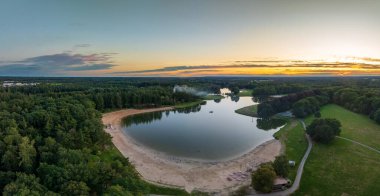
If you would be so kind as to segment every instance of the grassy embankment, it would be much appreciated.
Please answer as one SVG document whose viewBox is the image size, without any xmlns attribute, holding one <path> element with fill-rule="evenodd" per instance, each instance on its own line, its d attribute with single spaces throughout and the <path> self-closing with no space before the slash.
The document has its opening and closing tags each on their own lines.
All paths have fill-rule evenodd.
<svg viewBox="0 0 380 196">
<path fill-rule="evenodd" d="M 204 97 L 202 97 L 202 99 L 196 101 L 190 102 L 181 103 L 177 104 L 174 105 L 174 108 L 179 109 L 181 109 L 198 105 L 199 104 L 205 103 L 206 100 L 213 100 L 226 98 L 224 96 L 220 95 L 208 95 Z M 109 112 L 121 110 L 118 108 L 114 108 L 116 109 L 108 109 L 103 111 L 104 113 Z M 138 109 L 145 108 L 143 107 L 139 108 L 136 109 Z M 162 107 L 164 107 L 163 105 Z"/>
<path fill-rule="evenodd" d="M 300 188 L 294 195 L 378 195 L 380 192 L 380 155 L 359 145 L 337 138 L 331 144 L 314 144 L 313 148 L 305 166 Z M 380 150 L 380 126 L 366 116 L 354 113 L 339 106 L 335 105 L 328 105 L 321 108 L 322 118 L 334 118 L 339 120 L 342 124 L 342 129 L 341 136 L 349 138 L 370 146 Z M 312 123 L 313 117 L 309 117 L 305 120 L 307 124 Z M 288 140 L 291 140 L 292 136 L 288 134 Z"/>
<path fill-rule="evenodd" d="M 236 113 L 244 115 L 253 117 L 257 117 L 257 106 L 259 105 L 253 105 L 245 107 L 235 110 Z"/>
<path fill-rule="evenodd" d="M 199 104 L 201 104 L 205 102 L 205 100 L 213 100 L 226 98 L 224 96 L 220 95 L 208 95 L 203 97 L 202 96 L 202 100 L 195 101 L 193 102 L 189 102 L 185 103 L 177 104 L 174 106 L 176 109 L 180 109 L 190 107 L 195 106 Z"/>
<path fill-rule="evenodd" d="M 238 96 L 252 96 L 252 94 L 253 90 L 246 89 L 242 89 L 238 94 Z"/>
<path fill-rule="evenodd" d="M 289 119 L 287 125 L 277 132 L 274 135 L 275 138 L 280 140 L 283 145 L 285 148 L 284 154 L 285 153 L 289 160 L 294 160 L 296 163 L 295 167 L 290 167 L 290 172 L 288 178 L 294 181 L 297 172 L 298 166 L 303 156 L 306 151 L 308 145 L 307 141 L 305 137 L 305 132 L 301 124 L 298 120 L 294 119 Z"/>
<path fill-rule="evenodd" d="M 180 109 L 190 107 L 195 106 L 199 104 L 201 104 L 205 102 L 204 100 L 197 100 L 199 101 L 189 102 L 178 104 L 177 103 L 174 107 L 177 109 Z"/>
</svg>

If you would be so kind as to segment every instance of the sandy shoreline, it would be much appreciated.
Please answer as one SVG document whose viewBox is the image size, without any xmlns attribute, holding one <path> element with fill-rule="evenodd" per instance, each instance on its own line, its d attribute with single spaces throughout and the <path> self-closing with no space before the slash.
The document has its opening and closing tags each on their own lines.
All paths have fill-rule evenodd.
<svg viewBox="0 0 380 196">
<path fill-rule="evenodd" d="M 189 192 L 196 190 L 208 192 L 214 192 L 226 194 L 230 191 L 234 190 L 243 185 L 249 185 L 251 180 L 248 174 L 247 170 L 251 169 L 255 170 L 258 165 L 262 163 L 274 160 L 275 156 L 279 155 L 281 151 L 281 145 L 280 141 L 274 139 L 266 142 L 260 145 L 248 153 L 238 158 L 225 162 L 205 163 L 193 161 L 187 161 L 176 158 L 165 156 L 155 151 L 148 149 L 143 146 L 139 145 L 129 137 L 123 133 L 121 125 L 121 120 L 126 117 L 131 115 L 149 112 L 169 110 L 174 109 L 171 107 L 164 107 L 164 108 L 142 109 L 144 110 L 131 109 L 127 109 L 104 114 L 102 118 L 103 124 L 106 125 L 105 131 L 111 135 L 113 143 L 124 156 L 129 158 L 130 161 L 145 180 L 155 183 L 170 186 L 183 188 Z"/>
</svg>

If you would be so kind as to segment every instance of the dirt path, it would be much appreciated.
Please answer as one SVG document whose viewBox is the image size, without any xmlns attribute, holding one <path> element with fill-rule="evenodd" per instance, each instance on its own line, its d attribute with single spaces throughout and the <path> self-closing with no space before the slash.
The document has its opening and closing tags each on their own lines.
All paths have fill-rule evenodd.
<svg viewBox="0 0 380 196">
<path fill-rule="evenodd" d="M 180 159 L 166 155 L 145 147 L 137 143 L 131 138 L 124 134 L 121 125 L 121 120 L 126 117 L 132 115 L 142 113 L 174 109 L 171 107 L 164 108 L 144 109 L 145 110 L 128 109 L 104 114 L 102 120 L 104 125 L 106 125 L 105 131 L 111 135 L 113 143 L 124 156 L 129 158 L 130 161 L 145 180 L 158 184 L 174 187 L 178 187 L 183 188 L 189 192 L 193 190 L 198 190 L 208 192 L 218 193 L 221 195 L 228 195 L 229 192 L 238 188 L 243 185 L 249 185 L 251 180 L 248 170 L 255 170 L 257 166 L 264 162 L 273 161 L 275 157 L 279 155 L 281 150 L 281 143 L 277 140 L 273 139 L 257 147 L 250 152 L 236 159 L 230 161 L 222 162 L 205 163 Z"/>
<path fill-rule="evenodd" d="M 337 138 L 352 142 L 353 143 L 360 145 L 368 149 L 378 153 L 380 154 L 380 150 L 378 150 L 367 145 L 361 143 L 354 140 L 349 139 L 344 137 L 338 136 L 334 136 Z"/>
</svg>

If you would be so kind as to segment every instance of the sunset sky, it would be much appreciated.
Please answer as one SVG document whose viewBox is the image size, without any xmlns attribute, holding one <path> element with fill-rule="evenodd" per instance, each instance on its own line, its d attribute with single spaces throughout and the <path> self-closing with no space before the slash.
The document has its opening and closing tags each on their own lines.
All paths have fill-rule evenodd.
<svg viewBox="0 0 380 196">
<path fill-rule="evenodd" d="M 205 0 L 182 1 L 178 0 L 138 0 L 134 1 L 116 0 L 1 0 L 0 9 L 0 75 L 5 76 L 185 76 L 238 75 L 251 76 L 264 75 L 284 76 L 309 75 L 380 75 L 380 0 L 320 0 L 316 1 L 302 0 L 243 0 L 239 1 Z"/>
</svg>

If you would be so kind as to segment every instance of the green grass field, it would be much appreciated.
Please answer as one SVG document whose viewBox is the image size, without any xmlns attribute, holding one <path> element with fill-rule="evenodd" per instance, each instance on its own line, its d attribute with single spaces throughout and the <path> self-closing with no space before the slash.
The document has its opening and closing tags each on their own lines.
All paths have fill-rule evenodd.
<svg viewBox="0 0 380 196">
<path fill-rule="evenodd" d="M 247 89 L 242 89 L 241 92 L 238 93 L 238 96 L 252 96 L 252 92 L 254 91 Z"/>
<path fill-rule="evenodd" d="M 291 167 L 291 169 L 288 178 L 294 181 L 298 167 L 298 165 L 300 162 L 306 151 L 308 145 L 307 141 L 305 137 L 305 132 L 301 124 L 298 120 L 292 119 L 290 120 L 289 120 L 288 124 L 279 131 L 274 134 L 274 137 L 280 140 L 282 144 L 286 146 L 285 149 L 285 153 L 289 160 L 293 160 L 297 162 L 296 163 L 295 167 Z"/>
<path fill-rule="evenodd" d="M 304 168 L 304 173 L 302 177 L 300 189 L 293 195 L 334 195 L 338 196 L 343 195 L 378 195 L 380 192 L 380 154 L 367 149 L 359 145 L 343 140 L 337 138 L 331 144 L 314 144 L 313 148 Z M 321 110 L 322 118 L 337 118 L 342 124 L 342 129 L 341 136 L 349 138 L 379 149 L 380 126 L 371 121 L 368 117 L 354 113 L 336 105 L 326 105 Z M 307 124 L 312 121 L 312 116 L 306 119 Z"/>
<path fill-rule="evenodd" d="M 342 123 L 342 131 L 340 136 L 348 138 L 354 140 L 372 147 L 376 149 L 380 149 L 380 125 L 376 124 L 373 120 L 369 119 L 367 116 L 355 113 L 337 105 L 331 104 L 325 106 L 321 109 L 321 113 L 323 118 L 334 118 L 338 120 Z M 312 118 L 306 118 L 306 122 L 311 124 Z"/>
<path fill-rule="evenodd" d="M 244 115 L 253 117 L 257 117 L 257 106 L 259 105 L 253 105 L 245 107 L 235 110 L 236 113 Z"/>
</svg>

